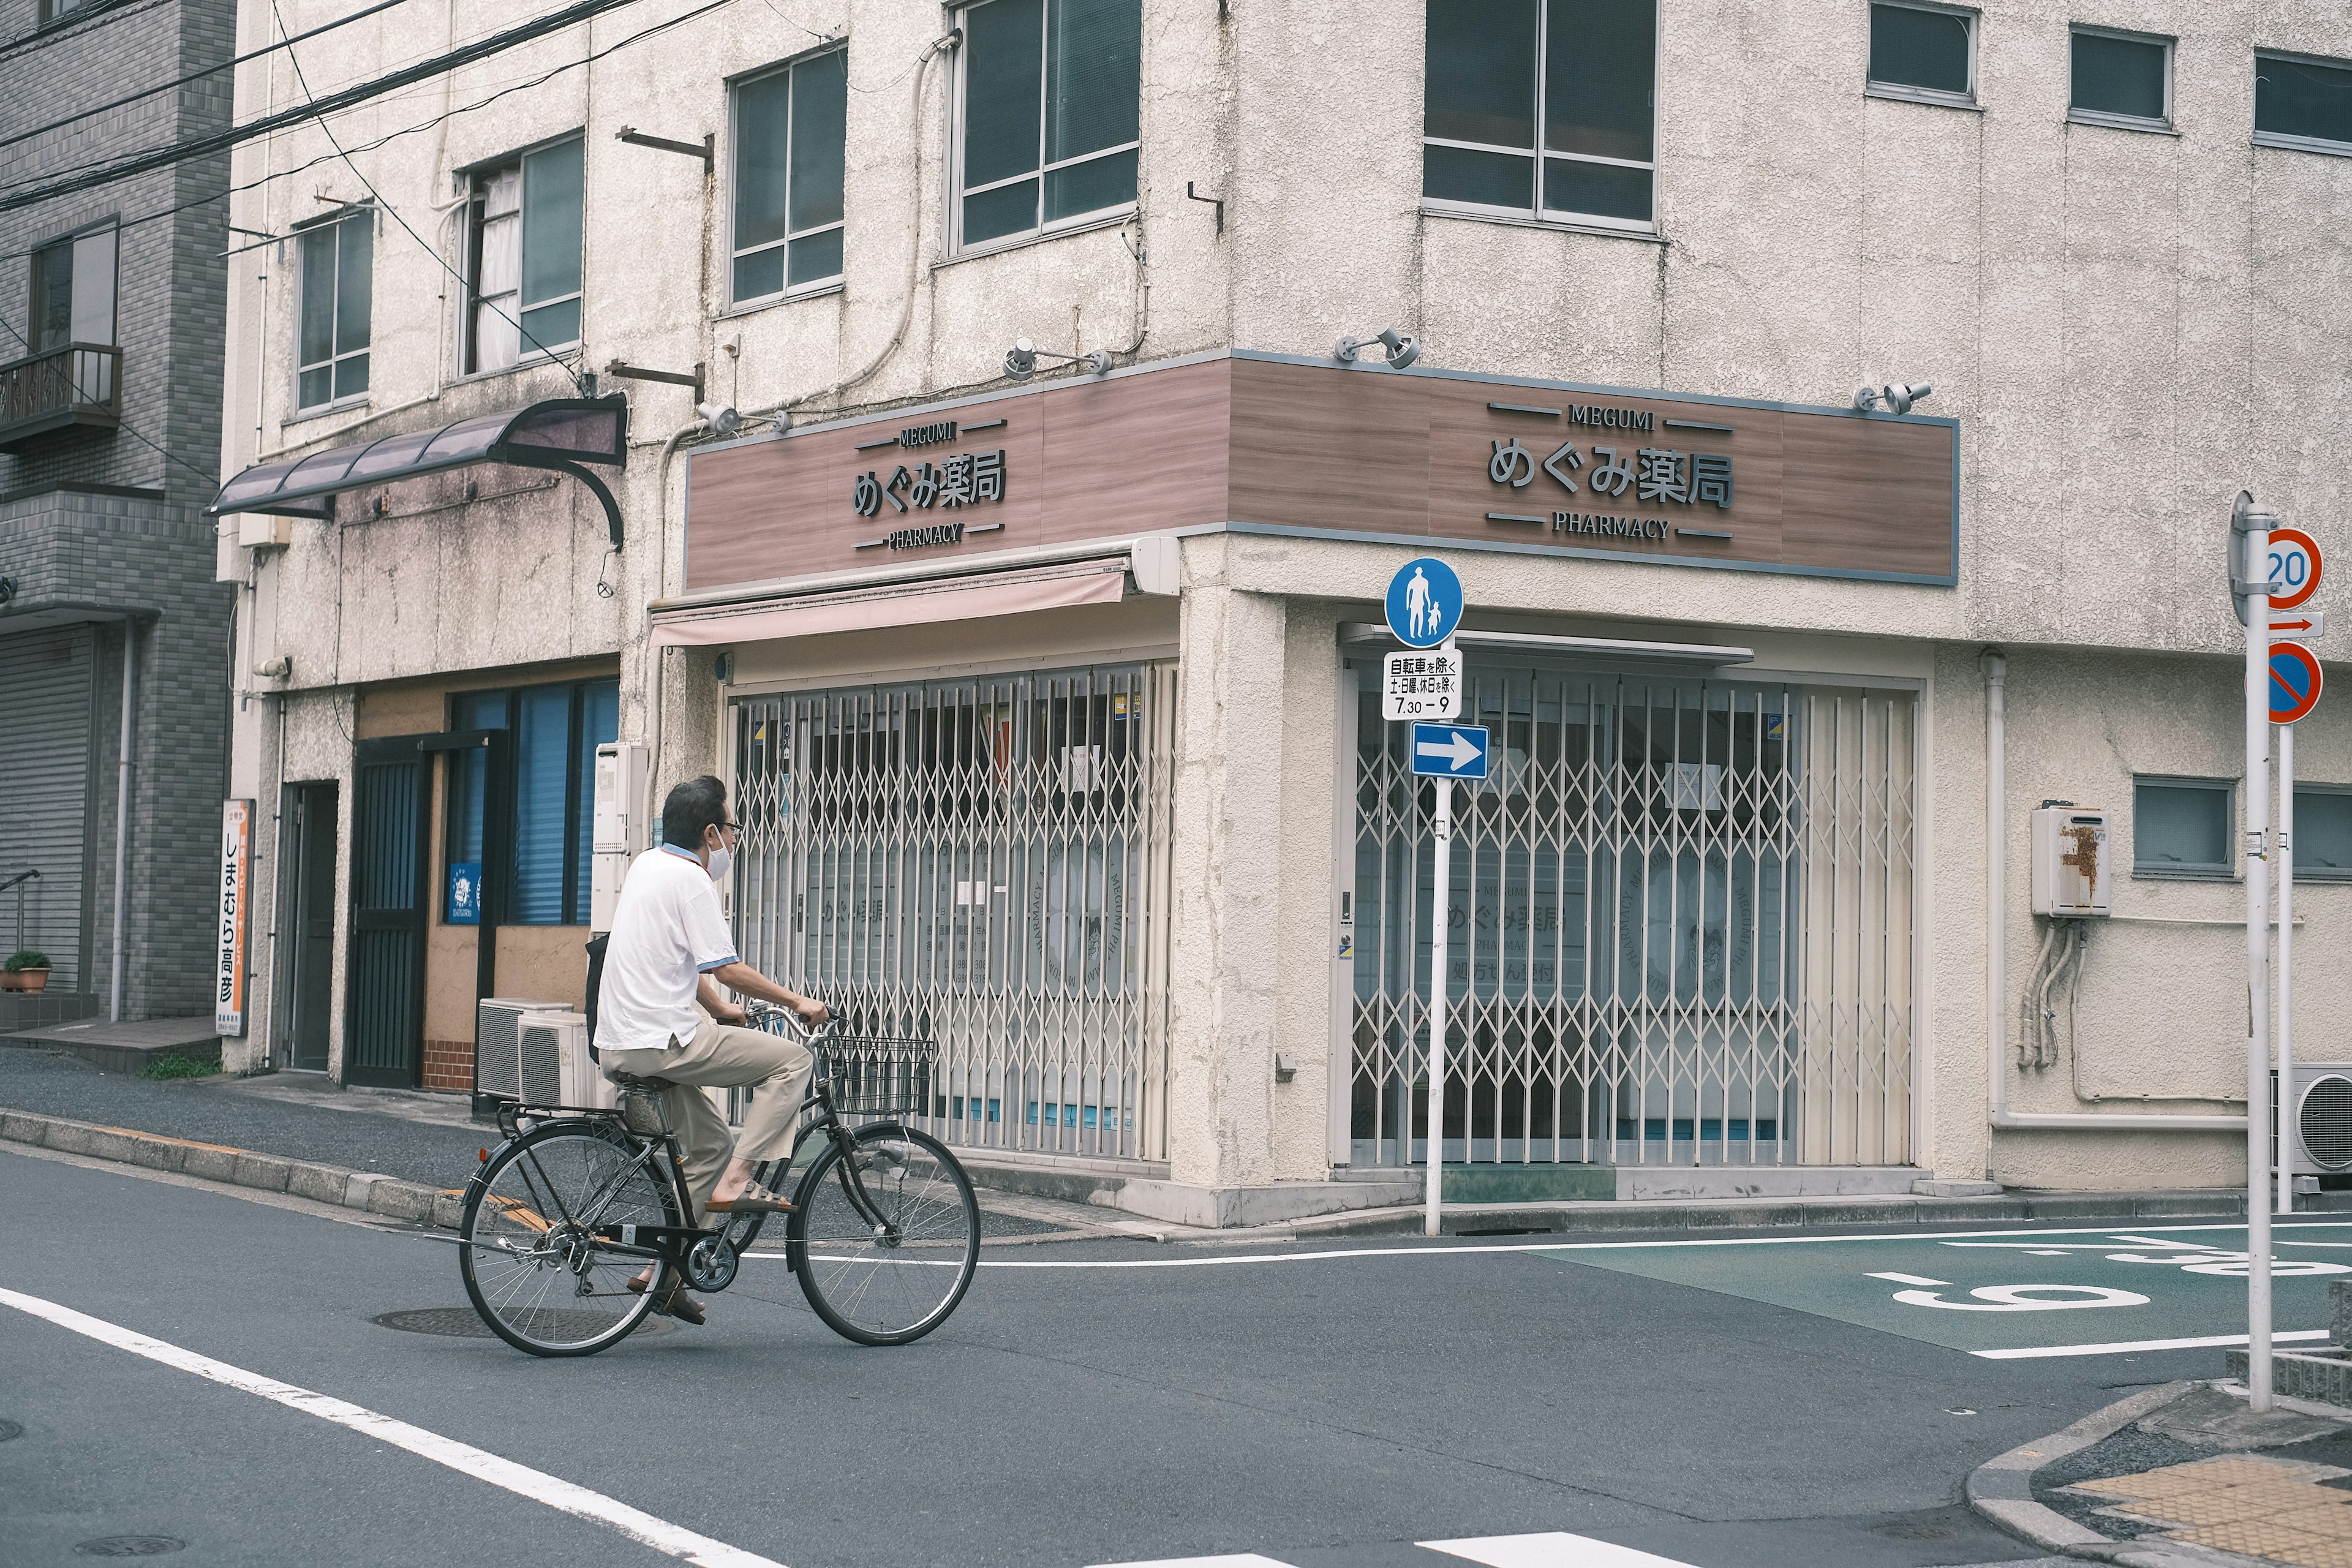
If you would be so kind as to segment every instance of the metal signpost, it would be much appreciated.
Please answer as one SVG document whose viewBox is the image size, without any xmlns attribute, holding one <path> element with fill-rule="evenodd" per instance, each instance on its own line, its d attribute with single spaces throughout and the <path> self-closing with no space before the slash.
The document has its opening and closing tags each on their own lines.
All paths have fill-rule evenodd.
<svg viewBox="0 0 2352 1568">
<path fill-rule="evenodd" d="M 1486 777 L 1488 733 L 1483 727 L 1414 721 L 1410 742 L 1412 773 L 1434 778 L 1431 989 L 1427 1010 L 1430 1034 L 1426 1129 L 1426 1233 L 1440 1235 L 1445 1047 L 1453 779 Z M 1384 666 L 1383 718 L 1391 721 L 1448 720 L 1459 711 L 1463 681 L 1461 657 L 1451 642 L 1464 606 L 1464 595 L 1454 571 L 1435 557 L 1410 560 L 1394 574 L 1385 598 L 1388 628 L 1409 652 L 1389 655 Z"/>
<path fill-rule="evenodd" d="M 2233 508 L 2230 587 L 2245 634 L 2247 927 L 2249 1040 L 2247 1072 L 2249 1389 L 2251 1409 L 2266 1412 L 2273 1405 L 2272 1213 L 2292 1210 L 2291 1162 L 2284 1157 L 2288 1095 L 2292 1089 L 2292 921 L 2293 724 L 2314 710 L 2324 685 L 2318 662 L 2301 643 L 2275 638 L 2316 635 L 2322 617 L 2299 609 L 2319 587 L 2323 562 L 2317 542 L 2302 531 L 2281 526 L 2276 516 L 2242 490 Z M 2280 886 L 2279 1037 L 2276 1070 L 2281 1153 L 2272 1188 L 2270 887 L 2271 877 L 2270 741 L 2273 727 L 2280 730 L 2279 816 L 2276 844 Z"/>
</svg>

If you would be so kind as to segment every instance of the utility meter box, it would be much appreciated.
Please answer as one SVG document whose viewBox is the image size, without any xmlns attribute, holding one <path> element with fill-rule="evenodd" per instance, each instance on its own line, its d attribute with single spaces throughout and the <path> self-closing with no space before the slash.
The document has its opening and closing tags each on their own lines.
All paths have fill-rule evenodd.
<svg viewBox="0 0 2352 1568">
<path fill-rule="evenodd" d="M 635 742 L 611 742 L 597 747 L 593 784 L 592 893 L 592 931 L 609 931 L 622 881 L 630 862 L 637 851 L 650 847 L 650 810 L 647 799 L 647 750 Z"/>
<path fill-rule="evenodd" d="M 2109 814 L 2104 809 L 2046 805 L 2033 812 L 2032 826 L 2032 897 L 2034 914 L 2059 917 L 2103 917 L 2111 914 L 2112 864 Z"/>
</svg>

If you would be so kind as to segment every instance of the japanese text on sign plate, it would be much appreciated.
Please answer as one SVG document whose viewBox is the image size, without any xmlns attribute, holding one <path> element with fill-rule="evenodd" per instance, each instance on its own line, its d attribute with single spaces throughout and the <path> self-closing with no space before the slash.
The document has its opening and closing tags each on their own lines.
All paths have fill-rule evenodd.
<svg viewBox="0 0 2352 1568">
<path fill-rule="evenodd" d="M 900 515 L 911 510 L 927 510 L 935 507 L 956 509 L 982 501 L 1003 501 L 1005 489 L 1005 452 L 1002 450 L 949 455 L 939 463 L 920 462 L 911 470 L 901 463 L 886 481 L 878 479 L 876 469 L 862 474 L 854 481 L 853 504 L 859 516 L 877 517 L 886 501 Z"/>
<path fill-rule="evenodd" d="M 1542 459 L 1515 438 L 1493 440 L 1487 472 L 1492 482 L 1517 489 L 1528 487 L 1539 468 L 1571 494 L 1580 493 L 1576 473 L 1594 493 L 1615 498 L 1633 489 L 1636 502 L 1661 501 L 1713 505 L 1727 510 L 1733 501 L 1732 458 L 1725 454 L 1688 453 L 1670 448 L 1645 447 L 1631 451 L 1616 447 L 1593 446 L 1590 468 L 1576 442 L 1564 443 Z"/>
</svg>

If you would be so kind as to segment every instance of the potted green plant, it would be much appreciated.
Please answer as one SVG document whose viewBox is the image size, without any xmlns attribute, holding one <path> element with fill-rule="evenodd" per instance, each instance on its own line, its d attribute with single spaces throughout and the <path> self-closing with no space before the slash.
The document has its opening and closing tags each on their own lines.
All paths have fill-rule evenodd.
<svg viewBox="0 0 2352 1568">
<path fill-rule="evenodd" d="M 10 954 L 0 965 L 0 990 L 28 992 L 37 992 L 45 989 L 52 965 L 47 954 L 26 948 Z"/>
</svg>

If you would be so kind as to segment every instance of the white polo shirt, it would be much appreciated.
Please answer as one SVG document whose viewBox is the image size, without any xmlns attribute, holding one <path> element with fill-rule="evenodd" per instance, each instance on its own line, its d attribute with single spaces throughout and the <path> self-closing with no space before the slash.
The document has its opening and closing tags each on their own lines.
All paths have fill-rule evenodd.
<svg viewBox="0 0 2352 1568">
<path fill-rule="evenodd" d="M 698 858 L 680 847 L 666 845 L 639 856 L 630 866 L 617 900 L 601 978 L 595 1044 L 599 1052 L 678 1047 L 691 1040 L 701 1020 L 696 1003 L 699 975 L 739 960 L 715 885 Z"/>
</svg>

